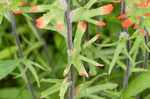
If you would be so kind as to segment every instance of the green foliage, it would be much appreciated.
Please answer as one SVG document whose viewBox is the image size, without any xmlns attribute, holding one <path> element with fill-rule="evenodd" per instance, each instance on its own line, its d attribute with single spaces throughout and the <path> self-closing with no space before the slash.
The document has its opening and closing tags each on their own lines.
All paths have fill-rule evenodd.
<svg viewBox="0 0 150 99">
<path fill-rule="evenodd" d="M 150 87 L 149 82 L 150 78 L 149 80 L 150 74 L 149 72 L 147 72 L 140 74 L 140 75 L 130 82 L 129 85 L 125 91 L 124 91 L 123 95 L 123 99 L 127 99 L 133 96 L 135 96 L 146 89 Z"/>
<path fill-rule="evenodd" d="M 16 69 L 17 65 L 18 67 L 21 62 L 21 60 L 17 59 L 15 60 L 10 60 L 0 61 L 0 80 L 4 78 L 5 77 L 15 69 Z"/>
<path fill-rule="evenodd" d="M 29 78 L 38 99 L 40 98 L 51 99 L 69 99 L 69 88 L 72 82 L 69 76 L 69 73 L 71 65 L 75 68 L 73 73 L 75 86 L 74 87 L 74 95 L 75 99 L 134 99 L 138 94 L 140 99 L 150 99 L 149 90 L 150 87 L 149 82 L 150 74 L 149 72 L 150 60 L 148 56 L 150 52 L 150 41 L 145 39 L 149 38 L 150 24 L 149 15 L 150 4 L 145 7 L 137 7 L 138 3 L 142 3 L 147 0 L 126 0 L 126 19 L 129 19 L 133 23 L 131 27 L 128 28 L 128 33 L 123 31 L 125 30 L 121 25 L 123 21 L 116 18 L 120 15 L 121 3 L 117 3 L 117 0 L 89 0 L 87 3 L 86 0 L 70 0 L 70 17 L 72 24 L 72 45 L 72 49 L 67 49 L 67 21 L 65 17 L 67 6 L 63 0 L 31 0 L 29 4 L 22 5 L 22 1 L 28 1 L 26 0 L 0 0 L 0 81 L 0 99 L 32 99 L 31 95 L 27 89 L 27 79 L 25 79 L 25 73 L 28 72 Z M 18 49 L 15 38 L 12 34 L 9 11 L 13 12 L 15 16 L 16 30 L 21 42 L 21 48 L 22 48 L 24 57 L 21 59 L 18 58 Z M 124 78 L 128 69 L 128 73 L 129 83 L 127 88 L 123 88 Z M 129 40 L 131 45 L 130 47 L 130 51 L 127 50 L 127 40 Z M 106 26 L 99 26 L 98 22 L 105 22 Z M 114 8 L 105 9 L 106 5 L 112 5 Z M 133 29 L 134 24 L 140 24 L 137 29 Z M 130 62 L 130 67 L 128 68 L 126 62 L 128 58 Z M 20 15 L 14 12 L 21 11 Z M 145 63 L 148 68 L 143 68 Z M 136 17 L 138 16 L 143 16 L 140 18 Z M 144 33 L 141 33 L 145 28 Z M 87 31 L 88 33 L 88 40 L 87 37 Z M 106 16 L 105 14 L 109 12 Z M 48 55 L 51 56 L 47 58 Z M 87 21 L 88 27 L 86 24 Z"/>
</svg>

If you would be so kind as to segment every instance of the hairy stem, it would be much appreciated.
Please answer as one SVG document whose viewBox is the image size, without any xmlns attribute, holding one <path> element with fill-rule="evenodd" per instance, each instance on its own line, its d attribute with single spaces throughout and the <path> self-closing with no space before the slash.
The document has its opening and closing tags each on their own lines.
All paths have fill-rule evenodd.
<svg viewBox="0 0 150 99">
<path fill-rule="evenodd" d="M 130 66 L 130 61 L 127 57 L 126 63 L 126 67 L 127 67 L 124 78 L 123 85 L 124 90 L 126 87 L 127 87 L 129 78 Z M 122 0 L 121 2 L 122 8 L 121 9 L 121 13 L 124 14 L 126 13 L 126 4 L 125 0 Z M 130 50 L 130 46 L 131 46 L 130 44 L 130 40 L 127 40 L 126 45 L 127 43 L 127 50 L 129 53 Z M 124 28 L 124 31 L 128 33 L 128 28 Z M 127 18 L 123 19 L 124 20 Z"/>
<path fill-rule="evenodd" d="M 65 0 L 67 6 L 65 14 L 66 19 L 67 23 L 66 21 L 67 25 L 67 36 L 68 50 L 68 55 L 69 57 L 71 55 L 70 51 L 72 50 L 72 24 L 70 18 L 70 0 Z M 74 71 L 73 65 L 71 65 L 70 72 L 70 78 L 72 82 L 70 88 L 70 99 L 74 99 L 73 90 L 74 92 L 74 80 L 73 75 L 74 77 L 73 73 L 73 69 Z"/>
<path fill-rule="evenodd" d="M 11 20 L 12 30 L 14 37 L 15 37 L 18 48 L 19 53 L 19 57 L 21 58 L 25 57 L 23 55 L 23 51 L 22 50 L 20 41 L 18 36 L 16 32 L 16 26 L 14 18 L 14 16 L 13 12 L 9 11 L 11 12 L 9 12 Z M 27 70 L 25 73 L 25 79 L 26 77 L 28 87 L 30 92 L 31 92 L 32 98 L 32 99 L 36 99 L 36 97 L 33 90 L 33 87 L 30 81 L 29 76 Z M 25 64 L 23 63 L 22 62 L 22 67 L 25 68 Z"/>
<path fill-rule="evenodd" d="M 143 68 L 145 68 L 146 70 L 148 60 L 149 58 L 149 52 L 146 50 L 144 57 Z M 144 35 L 145 40 L 145 44 L 148 45 L 148 40 L 149 42 L 148 35 L 148 31 L 146 27 L 147 26 L 144 26 L 145 36 Z"/>
<path fill-rule="evenodd" d="M 43 42 L 42 43 L 42 46 L 48 61 L 49 66 L 52 68 L 53 68 L 53 63 L 49 54 L 47 45 L 42 36 L 39 30 L 36 26 L 36 20 L 34 14 L 30 13 L 32 14 L 30 14 L 33 21 L 33 24 L 35 29 L 38 36 L 39 41 Z M 28 0 L 27 3 L 30 7 L 30 0 Z"/>
</svg>

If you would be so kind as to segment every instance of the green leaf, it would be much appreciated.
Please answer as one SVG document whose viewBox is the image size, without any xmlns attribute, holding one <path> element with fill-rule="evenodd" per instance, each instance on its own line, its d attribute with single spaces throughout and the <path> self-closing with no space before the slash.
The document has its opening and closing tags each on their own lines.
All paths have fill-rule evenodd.
<svg viewBox="0 0 150 99">
<path fill-rule="evenodd" d="M 95 61 L 81 55 L 80 54 L 79 58 L 84 61 L 94 65 L 95 66 L 103 66 L 103 64 L 100 64 Z"/>
<path fill-rule="evenodd" d="M 61 83 L 63 81 L 59 79 L 41 79 L 41 82 L 52 83 Z"/>
<path fill-rule="evenodd" d="M 47 96 L 59 91 L 60 89 L 61 83 L 58 83 L 56 84 L 42 92 L 41 94 L 41 98 L 42 96 L 43 98 L 46 97 L 47 97 Z"/>
<path fill-rule="evenodd" d="M 142 40 L 141 36 L 139 34 L 136 38 L 136 40 L 135 40 L 133 45 L 130 51 L 130 55 L 137 49 L 138 49 Z"/>
<path fill-rule="evenodd" d="M 27 60 L 27 61 L 24 62 L 25 64 L 31 72 L 33 75 L 37 83 L 38 87 L 40 87 L 40 83 L 39 78 L 34 67 L 33 68 L 32 63 L 29 63 L 31 62 Z"/>
<path fill-rule="evenodd" d="M 76 49 L 78 53 L 81 51 L 81 46 L 82 38 L 84 34 L 85 30 L 83 26 L 82 25 L 86 23 L 79 22 L 78 25 L 77 29 L 74 40 L 73 45 L 75 49 Z"/>
<path fill-rule="evenodd" d="M 89 9 L 97 0 L 89 0 L 89 1 L 85 6 L 85 8 Z"/>
<path fill-rule="evenodd" d="M 0 15 L 0 24 L 1 24 L 3 20 L 3 16 Z"/>
<path fill-rule="evenodd" d="M 64 99 L 65 94 L 71 82 L 72 81 L 68 81 L 68 78 L 66 78 L 61 85 L 60 90 L 60 94 L 59 92 L 60 99 Z"/>
<path fill-rule="evenodd" d="M 87 97 L 89 97 L 91 99 L 107 99 L 96 95 L 87 95 Z"/>
<path fill-rule="evenodd" d="M 78 59 L 73 63 L 77 70 L 78 70 L 79 74 L 79 75 L 83 76 L 88 77 L 88 73 L 87 73 L 83 64 L 80 60 L 81 59 Z"/>
<path fill-rule="evenodd" d="M 18 48 L 16 47 L 18 46 L 10 46 L 12 47 L 4 48 L 4 49 L 0 51 L 0 59 L 4 59 L 9 57 L 16 52 Z"/>
<path fill-rule="evenodd" d="M 99 38 L 99 34 L 97 34 L 97 35 L 93 37 L 93 38 L 86 42 L 85 43 L 83 46 L 84 49 L 91 45 Z"/>
<path fill-rule="evenodd" d="M 119 55 L 122 51 L 125 46 L 125 42 L 124 41 L 120 41 L 118 44 L 118 45 L 114 53 L 114 54 L 111 64 L 110 64 L 108 73 L 110 74 L 119 56 Z"/>
<path fill-rule="evenodd" d="M 103 84 L 94 86 L 87 88 L 84 89 L 80 91 L 80 92 L 77 97 L 82 97 L 87 96 L 87 93 L 89 95 L 100 92 L 101 91 L 108 90 L 109 89 L 113 89 L 117 87 L 117 84 L 111 83 L 105 83 L 107 84 Z"/>
<path fill-rule="evenodd" d="M 0 63 L 0 80 L 4 78 L 5 77 L 15 69 L 16 69 L 16 68 L 21 62 L 21 60 L 20 59 L 17 59 L 13 60 L 1 60 Z"/>
<path fill-rule="evenodd" d="M 130 82 L 128 86 L 124 92 L 123 95 L 123 99 L 127 99 L 133 96 L 135 96 L 139 93 L 143 91 L 148 88 L 150 88 L 150 83 L 149 85 L 150 79 L 150 72 L 146 72 L 141 74 L 140 75 Z"/>
</svg>

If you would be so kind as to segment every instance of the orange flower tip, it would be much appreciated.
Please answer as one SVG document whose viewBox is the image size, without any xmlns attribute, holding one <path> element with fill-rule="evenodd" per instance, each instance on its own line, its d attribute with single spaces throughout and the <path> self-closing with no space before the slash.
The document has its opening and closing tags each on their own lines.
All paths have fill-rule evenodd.
<svg viewBox="0 0 150 99">
<path fill-rule="evenodd" d="M 66 70 L 65 72 L 64 70 L 63 76 L 65 77 L 67 74 Z"/>
<path fill-rule="evenodd" d="M 142 28 L 140 31 L 143 36 L 144 36 L 145 32 L 144 28 L 143 30 Z"/>
<path fill-rule="evenodd" d="M 22 11 L 20 10 L 16 11 L 14 11 L 14 14 L 19 15 L 17 14 L 22 14 Z"/>
<path fill-rule="evenodd" d="M 22 7 L 23 6 L 27 4 L 27 2 L 23 1 L 21 3 Z"/>
<path fill-rule="evenodd" d="M 129 19 L 127 19 L 125 20 L 120 24 L 125 28 L 128 28 L 132 26 L 133 24 Z"/>
<path fill-rule="evenodd" d="M 99 67 L 103 67 L 105 65 L 103 64 L 98 64 Z"/>
<path fill-rule="evenodd" d="M 138 29 L 136 28 L 140 25 L 139 24 L 135 24 L 133 29 L 136 30 L 134 29 Z"/>
<path fill-rule="evenodd" d="M 148 33 L 149 38 L 150 37 L 150 33 Z"/>
<path fill-rule="evenodd" d="M 122 14 L 116 18 L 121 19 L 127 18 L 126 17 L 127 15 L 126 14 Z"/>
<path fill-rule="evenodd" d="M 110 13 L 110 11 L 111 13 L 114 8 L 112 4 L 110 4 L 102 6 L 103 10 L 102 15 L 106 15 Z"/>
<path fill-rule="evenodd" d="M 85 31 L 87 28 L 87 24 L 83 22 L 79 22 L 79 26 L 81 26 Z"/>
<path fill-rule="evenodd" d="M 79 73 L 80 76 L 86 76 L 84 77 L 88 78 L 88 74 L 84 73 Z"/>
<path fill-rule="evenodd" d="M 136 3 L 136 6 L 139 7 L 146 7 L 147 6 L 146 2 L 139 2 L 141 3 Z"/>
<path fill-rule="evenodd" d="M 32 12 L 36 12 L 40 11 L 40 6 L 35 6 L 29 9 L 31 13 Z"/>
<path fill-rule="evenodd" d="M 96 34 L 95 38 L 96 36 L 96 39 L 98 39 L 100 38 L 100 34 Z"/>
<path fill-rule="evenodd" d="M 105 26 L 107 24 L 104 22 L 97 22 L 96 25 L 99 26 Z"/>
<path fill-rule="evenodd" d="M 120 0 L 115 0 L 115 3 L 120 3 L 122 1 Z"/>
<path fill-rule="evenodd" d="M 8 5 L 8 3 L 4 2 L 6 3 L 1 3 L 1 5 Z"/>
<path fill-rule="evenodd" d="M 58 23 L 57 26 L 57 30 L 60 31 L 64 25 L 63 23 Z"/>
</svg>

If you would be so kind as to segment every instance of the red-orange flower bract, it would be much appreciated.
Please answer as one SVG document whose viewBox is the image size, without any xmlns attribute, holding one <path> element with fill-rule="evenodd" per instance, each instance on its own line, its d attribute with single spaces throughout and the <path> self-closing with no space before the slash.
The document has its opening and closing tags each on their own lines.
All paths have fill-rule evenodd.
<svg viewBox="0 0 150 99">
<path fill-rule="evenodd" d="M 86 32 L 87 26 L 87 24 L 83 22 L 79 22 L 78 25 L 81 26 Z"/>
<path fill-rule="evenodd" d="M 79 73 L 80 76 L 86 76 L 84 77 L 88 78 L 88 74 L 84 73 Z"/>
<path fill-rule="evenodd" d="M 27 2 L 23 1 L 21 3 L 22 6 L 26 5 L 26 3 Z"/>
<path fill-rule="evenodd" d="M 96 25 L 99 26 L 105 26 L 107 24 L 104 22 L 97 22 Z"/>
<path fill-rule="evenodd" d="M 96 34 L 95 38 L 96 36 L 96 39 L 99 39 L 100 35 L 101 34 Z"/>
<path fill-rule="evenodd" d="M 129 19 L 127 19 L 125 20 L 120 24 L 125 28 L 128 28 L 132 26 L 133 24 Z"/>
<path fill-rule="evenodd" d="M 150 2 L 150 0 L 146 0 L 146 4 L 147 6 Z"/>
<path fill-rule="evenodd" d="M 31 13 L 32 12 L 36 12 L 40 11 L 40 6 L 35 6 L 29 9 Z"/>
<path fill-rule="evenodd" d="M 112 4 L 110 4 L 102 6 L 102 10 L 103 9 L 101 13 L 102 15 L 106 15 L 110 13 L 110 11 L 111 13 L 114 8 Z"/>
<path fill-rule="evenodd" d="M 8 5 L 8 3 L 2 3 L 2 5 Z"/>
<path fill-rule="evenodd" d="M 126 14 L 122 14 L 116 18 L 121 19 L 127 18 L 126 17 L 127 15 Z"/>
<path fill-rule="evenodd" d="M 44 17 L 43 16 L 39 18 L 36 20 L 36 26 L 40 29 L 42 29 L 48 25 L 48 23 L 45 19 L 44 21 Z"/>
<path fill-rule="evenodd" d="M 143 16 L 150 16 L 150 13 L 148 13 Z"/>
<path fill-rule="evenodd" d="M 64 24 L 62 23 L 58 23 L 57 26 L 57 30 L 59 31 L 63 28 Z"/>
<path fill-rule="evenodd" d="M 136 30 L 134 29 L 138 29 L 136 28 L 140 25 L 139 24 L 135 24 L 133 29 Z"/>
<path fill-rule="evenodd" d="M 22 11 L 20 10 L 16 11 L 14 11 L 14 14 L 22 14 Z"/>
<path fill-rule="evenodd" d="M 120 3 L 122 1 L 120 0 L 115 0 L 115 3 Z"/>
<path fill-rule="evenodd" d="M 142 28 L 140 31 L 143 36 L 144 36 L 145 32 L 144 28 L 143 30 Z"/>
<path fill-rule="evenodd" d="M 136 3 L 136 6 L 139 7 L 146 7 L 147 6 L 146 2 L 139 2 L 141 3 Z"/>
</svg>

